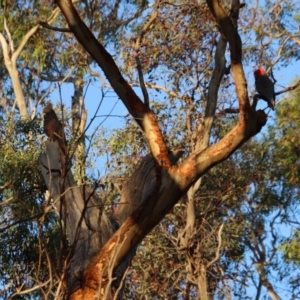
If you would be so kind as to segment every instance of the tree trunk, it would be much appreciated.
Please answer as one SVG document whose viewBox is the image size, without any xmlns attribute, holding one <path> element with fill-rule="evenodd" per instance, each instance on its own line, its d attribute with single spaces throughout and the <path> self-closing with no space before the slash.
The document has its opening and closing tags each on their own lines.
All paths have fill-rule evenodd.
<svg viewBox="0 0 300 300">
<path fill-rule="evenodd" d="M 207 288 L 206 271 L 206 266 L 202 265 L 201 264 L 198 274 L 197 282 L 198 290 L 198 299 L 201 300 L 208 300 Z"/>
<path fill-rule="evenodd" d="M 40 156 L 39 163 L 46 184 L 50 193 L 54 205 L 57 209 L 60 216 L 63 233 L 68 239 L 70 246 L 68 253 L 68 273 L 64 274 L 65 278 L 68 278 L 68 291 L 75 291 L 81 283 L 80 280 L 82 273 L 86 268 L 96 253 L 111 236 L 114 232 L 112 225 L 104 211 L 101 200 L 97 194 L 96 190 L 83 185 L 79 187 L 76 185 L 71 172 L 68 168 L 69 163 L 66 161 L 57 141 L 46 141 L 46 152 Z"/>
</svg>

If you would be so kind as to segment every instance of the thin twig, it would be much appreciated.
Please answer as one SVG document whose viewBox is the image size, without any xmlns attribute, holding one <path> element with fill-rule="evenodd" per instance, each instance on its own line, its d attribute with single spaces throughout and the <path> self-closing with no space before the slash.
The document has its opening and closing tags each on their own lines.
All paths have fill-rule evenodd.
<svg viewBox="0 0 300 300">
<path fill-rule="evenodd" d="M 141 88 L 144 98 L 144 102 L 149 108 L 149 97 L 145 84 L 143 74 L 142 67 L 140 59 L 138 55 L 138 52 L 144 36 L 159 14 L 156 8 L 155 10 L 148 22 L 144 26 L 136 40 L 135 44 L 133 45 L 135 61 L 136 61 L 137 69 Z"/>
<path fill-rule="evenodd" d="M 39 25 L 41 25 L 41 26 L 50 30 L 56 31 L 59 32 L 66 32 L 71 33 L 72 31 L 70 29 L 66 28 L 60 28 L 52 26 L 45 22 L 41 21 L 39 21 Z"/>
<path fill-rule="evenodd" d="M 300 79 L 296 84 L 292 86 L 287 88 L 275 93 L 275 95 L 279 95 L 286 92 L 292 91 L 299 87 L 300 85 Z"/>
<path fill-rule="evenodd" d="M 207 264 L 207 269 L 217 261 L 219 260 L 220 256 L 220 251 L 222 244 L 222 238 L 221 236 L 224 225 L 224 224 L 223 222 L 218 231 L 218 246 L 216 252 L 215 258 Z"/>
</svg>

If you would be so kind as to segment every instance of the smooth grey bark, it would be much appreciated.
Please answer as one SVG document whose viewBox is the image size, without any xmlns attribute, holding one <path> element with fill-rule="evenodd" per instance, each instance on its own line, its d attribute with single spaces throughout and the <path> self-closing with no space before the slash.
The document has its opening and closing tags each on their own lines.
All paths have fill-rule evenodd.
<svg viewBox="0 0 300 300">
<path fill-rule="evenodd" d="M 17 105 L 21 117 L 25 119 L 29 118 L 26 101 L 24 95 L 17 66 L 17 61 L 20 55 L 30 38 L 36 33 L 40 26 L 41 25 L 36 25 L 26 32 L 16 49 L 10 32 L 7 23 L 5 15 L 3 18 L 4 22 L 4 26 L 6 37 L 0 32 L 0 44 L 3 51 L 4 63 L 7 70 L 10 76 L 12 82 L 14 93 L 16 98 L 15 102 L 13 106 L 13 111 Z M 49 17 L 47 21 L 50 23 L 54 21 L 59 12 L 60 11 L 56 8 Z"/>
<path fill-rule="evenodd" d="M 103 209 L 103 205 L 95 189 L 83 185 L 77 186 L 71 172 L 67 167 L 68 165 L 57 141 L 52 141 L 48 140 L 46 143 L 46 149 L 39 159 L 40 167 L 46 184 L 53 200 L 53 204 L 56 208 L 60 216 L 63 231 L 69 241 L 71 254 L 69 258 L 70 263 L 69 268 L 68 280 L 69 286 L 72 290 L 76 288 L 79 283 L 78 278 L 81 278 L 82 273 L 96 253 L 111 236 L 114 232 L 113 228 L 109 219 Z"/>
</svg>

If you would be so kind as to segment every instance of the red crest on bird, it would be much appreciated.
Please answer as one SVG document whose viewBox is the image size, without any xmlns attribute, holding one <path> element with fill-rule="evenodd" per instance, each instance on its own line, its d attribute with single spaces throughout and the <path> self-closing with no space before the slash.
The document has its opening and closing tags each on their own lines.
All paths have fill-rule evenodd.
<svg viewBox="0 0 300 300">
<path fill-rule="evenodd" d="M 265 76 L 266 74 L 265 70 L 263 69 L 265 68 L 259 67 L 255 72 L 254 70 L 254 75 L 257 76 Z"/>
</svg>

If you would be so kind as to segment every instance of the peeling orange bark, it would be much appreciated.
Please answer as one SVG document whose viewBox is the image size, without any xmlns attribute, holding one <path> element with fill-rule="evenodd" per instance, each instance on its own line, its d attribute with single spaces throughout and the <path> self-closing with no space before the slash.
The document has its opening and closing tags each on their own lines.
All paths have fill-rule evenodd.
<svg viewBox="0 0 300 300">
<path fill-rule="evenodd" d="M 204 150 L 192 153 L 179 167 L 172 167 L 168 155 L 161 131 L 153 114 L 146 105 L 142 102 L 122 76 L 112 57 L 96 39 L 88 28 L 82 21 L 70 0 L 56 0 L 58 5 L 65 16 L 70 28 L 78 40 L 88 52 L 97 62 L 104 72 L 114 90 L 123 102 L 132 116 L 144 131 L 149 143 L 151 151 L 156 162 L 156 187 L 149 196 L 143 201 L 97 254 L 85 272 L 82 279 L 82 287 L 70 296 L 71 300 L 86 299 L 95 299 L 104 292 L 108 279 L 108 269 L 117 267 L 133 248 L 137 246 L 150 230 L 157 225 L 160 221 L 180 199 L 189 188 L 204 174 L 214 166 L 227 158 L 246 141 L 259 132 L 266 122 L 266 114 L 262 111 L 256 112 L 250 105 L 247 89 L 247 84 L 241 60 L 242 55 L 241 40 L 236 27 L 218 0 L 207 0 L 208 5 L 220 29 L 225 36 L 229 44 L 231 55 L 232 74 L 234 79 L 240 112 L 240 120 L 236 127 L 220 141 Z"/>
</svg>

